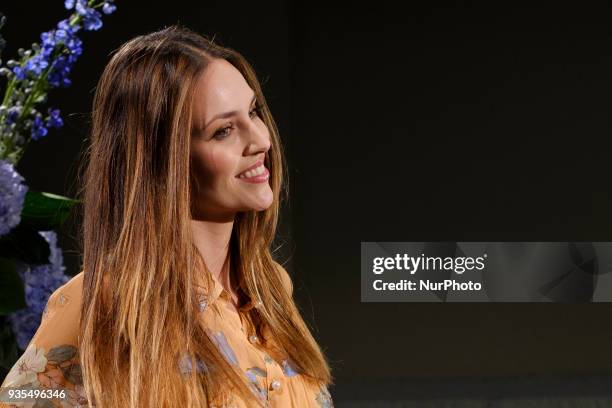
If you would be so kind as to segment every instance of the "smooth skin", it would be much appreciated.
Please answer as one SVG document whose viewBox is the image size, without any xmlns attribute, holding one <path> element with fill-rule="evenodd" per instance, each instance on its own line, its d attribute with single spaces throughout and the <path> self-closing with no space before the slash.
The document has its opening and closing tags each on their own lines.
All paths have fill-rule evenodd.
<svg viewBox="0 0 612 408">
<path fill-rule="evenodd" d="M 242 211 L 265 211 L 273 202 L 273 193 L 268 181 L 260 183 L 248 183 L 236 177 L 259 160 L 263 161 L 271 145 L 269 130 L 255 109 L 254 92 L 239 71 L 225 59 L 214 59 L 200 77 L 196 86 L 193 110 L 193 125 L 195 130 L 191 137 L 191 160 L 200 188 L 194 189 L 192 206 L 193 216 L 191 223 L 193 237 L 195 244 L 213 275 L 231 296 L 236 307 L 241 303 L 234 288 L 238 284 L 230 279 L 229 243 L 236 213 Z M 233 113 L 228 116 L 220 117 L 223 113 Z"/>
</svg>

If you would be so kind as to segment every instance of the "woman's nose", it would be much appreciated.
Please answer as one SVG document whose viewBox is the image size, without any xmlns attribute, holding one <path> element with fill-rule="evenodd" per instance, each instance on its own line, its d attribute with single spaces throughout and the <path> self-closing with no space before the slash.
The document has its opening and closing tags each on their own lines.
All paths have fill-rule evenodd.
<svg viewBox="0 0 612 408">
<path fill-rule="evenodd" d="M 270 136 L 268 130 L 266 126 L 251 122 L 251 124 L 248 130 L 248 144 L 247 149 L 252 150 L 248 152 L 250 153 L 261 151 L 268 151 L 271 145 Z"/>
</svg>

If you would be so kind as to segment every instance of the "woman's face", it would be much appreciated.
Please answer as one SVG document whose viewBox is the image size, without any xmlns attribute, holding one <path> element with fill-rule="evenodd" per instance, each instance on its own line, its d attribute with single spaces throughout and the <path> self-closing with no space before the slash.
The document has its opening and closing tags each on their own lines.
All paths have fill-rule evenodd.
<svg viewBox="0 0 612 408">
<path fill-rule="evenodd" d="M 217 59 L 210 63 L 196 84 L 193 115 L 193 125 L 194 131 L 191 137 L 191 163 L 200 188 L 193 188 L 193 204 L 194 218 L 227 220 L 234 218 L 236 212 L 252 210 L 262 211 L 269 207 L 273 200 L 273 194 L 268 181 L 269 171 L 263 165 L 264 159 L 271 145 L 269 131 L 259 114 L 252 90 L 240 72 L 232 65 L 224 59 Z M 253 171 L 244 172 L 258 163 L 262 164 Z"/>
</svg>

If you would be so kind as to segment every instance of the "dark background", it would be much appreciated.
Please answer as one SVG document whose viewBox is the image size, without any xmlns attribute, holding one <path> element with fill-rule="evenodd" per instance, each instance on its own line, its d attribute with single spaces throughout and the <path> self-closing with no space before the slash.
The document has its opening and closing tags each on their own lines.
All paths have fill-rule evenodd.
<svg viewBox="0 0 612 408">
<path fill-rule="evenodd" d="M 84 34 L 84 52 L 74 69 L 71 88 L 51 92 L 50 101 L 64 112 L 66 126 L 29 147 L 18 168 L 32 189 L 73 196 L 76 190 L 77 158 L 85 143 L 94 88 L 111 52 L 130 38 L 177 22 L 215 38 L 218 43 L 237 49 L 255 66 L 281 134 L 289 161 L 291 201 L 285 207 L 279 235 L 279 257 L 293 276 L 297 301 L 331 363 L 337 384 L 329 389 L 337 403 L 360 400 L 483 396 L 612 395 L 612 304 L 558 304 L 360 303 L 360 241 L 612 241 L 612 188 L 609 175 L 612 98 L 612 6 L 606 2 L 433 2 L 417 5 L 333 3 L 278 0 L 261 2 L 181 1 L 159 4 L 141 1 L 118 2 L 117 12 L 105 18 L 102 30 Z M 3 58 L 15 57 L 17 46 L 26 47 L 67 14 L 61 0 L 33 3 L 3 2 L 0 9 L 9 18 L 3 34 L 9 44 Z M 71 224 L 59 235 L 69 275 L 80 271 L 76 249 L 77 225 Z"/>
</svg>

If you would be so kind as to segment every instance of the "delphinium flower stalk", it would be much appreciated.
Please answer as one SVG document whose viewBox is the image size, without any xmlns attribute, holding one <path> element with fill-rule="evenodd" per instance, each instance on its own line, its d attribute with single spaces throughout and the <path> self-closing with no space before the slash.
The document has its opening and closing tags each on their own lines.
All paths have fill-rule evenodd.
<svg viewBox="0 0 612 408">
<path fill-rule="evenodd" d="M 86 32 L 102 28 L 102 13 L 111 14 L 115 9 L 114 0 L 65 0 L 65 7 L 69 10 L 74 10 L 70 17 L 59 22 L 54 29 L 42 33 L 40 43 L 34 43 L 30 49 L 18 49 L 20 60 L 8 60 L 5 67 L 0 68 L 0 74 L 8 79 L 0 108 L 0 160 L 5 160 L 13 164 L 17 163 L 31 140 L 39 140 L 47 135 L 49 128 L 59 128 L 64 124 L 58 109 L 48 108 L 43 112 L 39 107 L 47 101 L 48 91 L 53 88 L 70 86 L 69 75 L 75 62 L 82 53 L 82 42 L 77 33 L 83 28 Z"/>
</svg>

